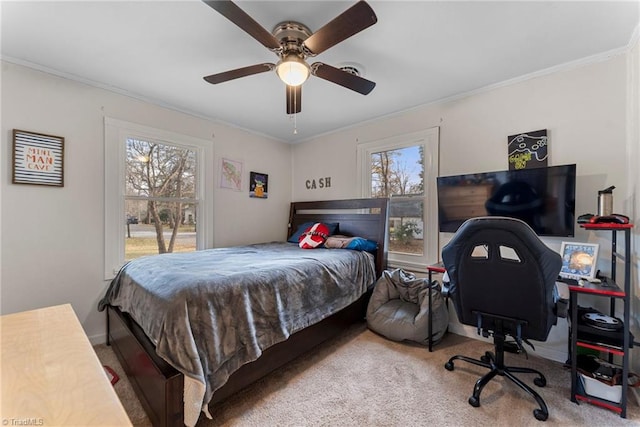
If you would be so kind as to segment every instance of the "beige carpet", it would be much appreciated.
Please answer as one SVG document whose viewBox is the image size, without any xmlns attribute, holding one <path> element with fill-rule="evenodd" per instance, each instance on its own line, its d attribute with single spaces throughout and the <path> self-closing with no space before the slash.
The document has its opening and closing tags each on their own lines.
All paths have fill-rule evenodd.
<svg viewBox="0 0 640 427">
<path fill-rule="evenodd" d="M 627 419 L 623 419 L 613 412 L 587 404 L 578 405 L 570 401 L 570 372 L 558 363 L 532 356 L 527 361 L 523 355 L 507 354 L 506 364 L 530 366 L 543 372 L 549 381 L 545 388 L 537 388 L 549 407 L 549 419 L 544 423 L 536 420 L 531 412 L 538 407 L 529 395 L 501 376 L 490 382 L 481 394 L 481 406 L 476 409 L 467 403 L 476 379 L 487 371 L 482 368 L 458 361 L 453 372 L 445 370 L 443 366 L 450 356 L 460 353 L 477 358 L 492 347 L 482 342 L 448 333 L 430 354 L 426 348 L 415 345 L 391 342 L 371 332 L 363 325 L 356 325 L 337 338 L 319 347 L 315 353 L 304 356 L 248 388 L 244 391 L 211 408 L 214 420 L 200 417 L 198 427 L 228 426 L 541 426 L 549 425 L 578 426 L 599 426 L 640 425 L 640 409 L 631 396 L 627 410 Z M 121 379 L 115 387 L 134 425 L 150 425 L 111 349 L 101 344 L 96 350 L 102 362 L 116 370 Z M 532 385 L 533 375 L 520 374 L 521 379 Z"/>
</svg>

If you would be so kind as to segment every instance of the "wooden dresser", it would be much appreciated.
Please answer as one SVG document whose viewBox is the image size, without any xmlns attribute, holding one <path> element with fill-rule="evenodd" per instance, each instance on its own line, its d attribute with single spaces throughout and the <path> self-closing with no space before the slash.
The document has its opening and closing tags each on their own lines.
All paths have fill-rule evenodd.
<svg viewBox="0 0 640 427">
<path fill-rule="evenodd" d="M 106 374 L 72 308 L 69 304 L 0 316 L 0 338 L 1 358 L 0 371 L 1 393 L 1 420 L 3 425 L 82 426 L 128 426 L 132 425 Z"/>
</svg>

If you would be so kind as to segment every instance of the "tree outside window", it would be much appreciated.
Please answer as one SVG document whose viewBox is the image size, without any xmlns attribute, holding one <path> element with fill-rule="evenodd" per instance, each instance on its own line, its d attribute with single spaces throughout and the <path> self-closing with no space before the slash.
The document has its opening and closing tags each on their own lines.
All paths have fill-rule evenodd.
<svg viewBox="0 0 640 427">
<path fill-rule="evenodd" d="M 145 255 L 191 251 L 196 249 L 197 204 L 196 187 L 197 156 L 195 151 L 189 149 L 157 142 L 133 138 L 126 138 L 125 217 L 126 224 L 125 259 L 129 260 Z"/>
<path fill-rule="evenodd" d="M 389 251 L 393 252 L 420 255 L 424 253 L 423 235 L 424 225 L 424 150 L 422 145 L 407 147 L 371 153 L 371 197 L 386 197 L 390 198 L 389 229 Z"/>
</svg>

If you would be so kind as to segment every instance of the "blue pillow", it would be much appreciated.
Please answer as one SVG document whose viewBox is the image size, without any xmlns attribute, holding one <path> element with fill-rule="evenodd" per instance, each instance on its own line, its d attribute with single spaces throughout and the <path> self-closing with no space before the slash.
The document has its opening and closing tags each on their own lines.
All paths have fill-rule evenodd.
<svg viewBox="0 0 640 427">
<path fill-rule="evenodd" d="M 298 244 L 300 236 L 310 227 L 314 225 L 317 221 L 315 222 L 307 222 L 300 225 L 294 234 L 289 237 L 288 242 Z M 325 223 L 329 230 L 329 235 L 334 235 L 337 229 L 338 229 L 339 223 Z"/>
<path fill-rule="evenodd" d="M 375 252 L 377 249 L 378 244 L 374 241 L 366 239 L 362 237 L 352 237 L 340 235 L 336 235 L 328 238 L 325 243 L 325 247 L 329 248 L 348 249 L 360 251 Z"/>
<path fill-rule="evenodd" d="M 355 237 L 346 247 L 348 249 L 371 252 L 375 252 L 377 248 L 377 242 L 369 240 L 359 237 Z"/>
</svg>

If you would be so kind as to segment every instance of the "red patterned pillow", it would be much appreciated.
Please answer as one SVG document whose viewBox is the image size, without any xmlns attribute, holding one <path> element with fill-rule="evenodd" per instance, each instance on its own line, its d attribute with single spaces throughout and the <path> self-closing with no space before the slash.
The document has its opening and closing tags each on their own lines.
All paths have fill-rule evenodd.
<svg viewBox="0 0 640 427">
<path fill-rule="evenodd" d="M 309 227 L 302 233 L 299 239 L 299 244 L 300 248 L 307 249 L 312 249 L 323 245 L 326 240 L 329 236 L 329 229 L 326 224 L 320 223 L 316 223 Z"/>
</svg>

